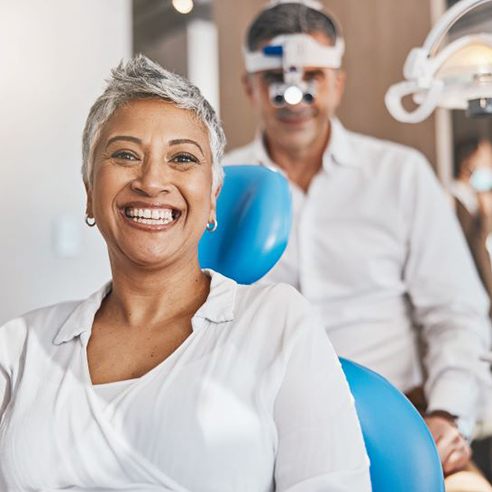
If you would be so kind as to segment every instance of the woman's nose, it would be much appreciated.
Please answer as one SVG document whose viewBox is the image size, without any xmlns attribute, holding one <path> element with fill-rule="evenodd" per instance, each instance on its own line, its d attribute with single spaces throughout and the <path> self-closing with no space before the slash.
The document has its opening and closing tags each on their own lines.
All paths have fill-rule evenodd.
<svg viewBox="0 0 492 492">
<path fill-rule="evenodd" d="M 170 187 L 171 187 L 169 171 L 167 165 L 161 161 L 155 160 L 150 160 L 142 164 L 138 175 L 131 184 L 132 190 L 138 193 L 147 195 L 148 196 L 155 196 L 161 193 L 169 191 Z"/>
</svg>

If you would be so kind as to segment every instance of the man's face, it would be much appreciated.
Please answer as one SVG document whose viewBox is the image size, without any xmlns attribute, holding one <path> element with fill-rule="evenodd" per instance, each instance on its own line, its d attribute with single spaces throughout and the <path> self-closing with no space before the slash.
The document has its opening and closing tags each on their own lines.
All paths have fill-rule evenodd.
<svg viewBox="0 0 492 492">
<path fill-rule="evenodd" d="M 344 72 L 338 69 L 315 67 L 304 67 L 304 81 L 314 83 L 316 94 L 314 102 L 310 104 L 303 102 L 296 105 L 285 105 L 281 107 L 276 107 L 272 104 L 269 93 L 269 87 L 272 82 L 283 82 L 282 70 L 273 70 L 247 74 L 244 78 L 245 89 L 251 101 L 263 124 L 269 144 L 280 145 L 285 148 L 299 149 L 311 145 L 319 139 L 325 139 L 329 129 L 329 118 L 333 116 L 340 102 L 343 93 L 345 80 Z M 312 37 L 322 44 L 331 45 L 331 40 L 324 33 L 311 33 Z"/>
</svg>

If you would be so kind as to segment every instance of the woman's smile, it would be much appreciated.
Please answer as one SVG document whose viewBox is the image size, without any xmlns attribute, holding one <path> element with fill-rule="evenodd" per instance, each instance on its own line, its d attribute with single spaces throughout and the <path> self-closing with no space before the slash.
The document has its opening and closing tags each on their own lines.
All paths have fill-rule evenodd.
<svg viewBox="0 0 492 492">
<path fill-rule="evenodd" d="M 128 225 L 143 230 L 151 232 L 159 232 L 173 227 L 178 221 L 182 214 L 181 210 L 168 204 L 149 204 L 136 202 L 136 203 L 127 204 L 119 209 L 120 214 Z"/>
</svg>

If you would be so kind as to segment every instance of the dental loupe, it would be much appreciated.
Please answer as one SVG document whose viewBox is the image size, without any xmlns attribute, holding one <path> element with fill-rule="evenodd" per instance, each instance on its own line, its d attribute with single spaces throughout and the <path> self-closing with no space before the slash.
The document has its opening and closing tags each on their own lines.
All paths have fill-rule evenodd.
<svg viewBox="0 0 492 492">
<path fill-rule="evenodd" d="M 422 47 L 414 48 L 409 54 L 404 66 L 404 76 L 406 80 L 391 86 L 386 94 L 385 101 L 388 110 L 395 119 L 405 123 L 418 123 L 427 118 L 437 107 L 466 110 L 469 117 L 492 116 L 492 33 L 471 34 L 458 38 L 439 51 L 439 47 L 444 37 L 458 20 L 475 8 L 492 1 L 492 0 L 461 0 L 447 11 L 440 19 L 428 35 Z M 407 96 L 412 96 L 414 101 L 418 106 L 414 111 L 408 111 L 402 106 L 402 99 Z"/>
<path fill-rule="evenodd" d="M 314 82 L 304 80 L 304 67 L 340 68 L 344 50 L 344 42 L 342 38 L 337 36 L 336 43 L 332 46 L 327 46 L 317 42 L 314 38 L 307 34 L 300 33 L 283 35 L 273 38 L 269 44 L 257 52 L 244 51 L 246 69 L 248 73 L 273 70 L 281 70 L 283 78 L 281 82 L 273 81 L 269 83 L 269 95 L 273 105 L 278 107 L 286 105 L 295 105 L 303 102 L 309 104 L 315 100 L 316 94 L 316 87 Z"/>
</svg>

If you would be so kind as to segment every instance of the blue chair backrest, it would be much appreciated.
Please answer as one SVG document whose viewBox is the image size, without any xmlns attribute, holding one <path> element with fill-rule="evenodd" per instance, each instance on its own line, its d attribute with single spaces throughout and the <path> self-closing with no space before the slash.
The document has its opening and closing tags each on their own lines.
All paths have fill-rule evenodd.
<svg viewBox="0 0 492 492">
<path fill-rule="evenodd" d="M 292 218 L 290 193 L 288 183 L 282 175 L 260 166 L 226 166 L 224 185 L 217 204 L 218 229 L 213 233 L 205 233 L 199 245 L 199 259 L 202 267 L 209 267 L 244 284 L 252 283 L 260 278 L 270 270 L 281 256 L 287 244 Z M 406 397 L 386 380 L 371 370 L 342 358 L 342 366 L 353 395 L 371 465 L 370 469 L 373 492 L 444 492 L 444 485 L 441 465 L 433 439 L 424 421 Z"/>
<path fill-rule="evenodd" d="M 205 232 L 199 244 L 199 261 L 202 268 L 211 268 L 243 284 L 253 283 L 266 274 L 276 263 L 284 251 L 287 245 L 292 219 L 290 191 L 285 178 L 279 173 L 262 166 L 238 165 L 239 166 L 224 166 L 225 176 L 224 183 L 218 199 L 217 208 L 218 226 L 216 232 Z"/>
</svg>

